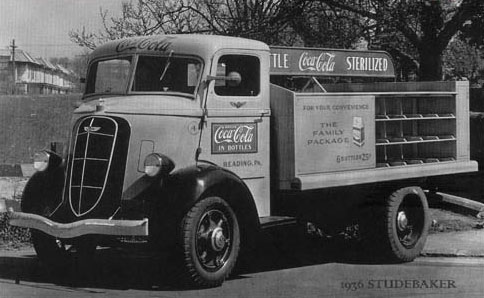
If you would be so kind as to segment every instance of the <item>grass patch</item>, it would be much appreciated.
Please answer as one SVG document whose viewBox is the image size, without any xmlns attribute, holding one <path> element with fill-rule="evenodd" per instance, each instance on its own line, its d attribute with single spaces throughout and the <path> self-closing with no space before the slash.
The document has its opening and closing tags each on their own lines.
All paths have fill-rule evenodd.
<svg viewBox="0 0 484 298">
<path fill-rule="evenodd" d="M 0 164 L 12 164 L 31 163 L 33 157 L 36 152 L 47 147 L 50 142 L 67 142 L 68 136 L 71 129 L 71 125 L 70 121 L 74 108 L 73 103 L 81 98 L 81 94 L 58 95 L 52 94 L 50 95 L 4 95 L 0 96 L 0 143 Z"/>
<path fill-rule="evenodd" d="M 437 208 L 430 208 L 430 217 L 434 222 L 429 232 L 432 234 L 439 233 L 452 232 L 465 231 L 474 229 L 478 228 L 482 224 L 483 220 L 480 219 L 473 216 L 457 213 L 450 210 L 441 209 Z"/>
</svg>

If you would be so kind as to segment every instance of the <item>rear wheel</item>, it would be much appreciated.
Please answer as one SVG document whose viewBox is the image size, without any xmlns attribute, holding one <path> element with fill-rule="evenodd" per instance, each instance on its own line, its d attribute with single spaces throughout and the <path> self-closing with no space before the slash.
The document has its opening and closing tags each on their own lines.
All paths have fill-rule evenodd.
<svg viewBox="0 0 484 298">
<path fill-rule="evenodd" d="M 428 205 L 425 195 L 421 188 L 413 186 L 399 189 L 392 193 L 382 205 L 375 201 L 374 204 L 370 204 L 364 215 L 361 228 L 362 236 L 366 246 L 371 254 L 371 259 L 396 262 L 406 262 L 414 260 L 423 250 L 426 240 L 430 223 Z"/>
<path fill-rule="evenodd" d="M 181 236 L 182 240 L 183 260 L 185 267 L 185 274 L 191 282 L 198 286 L 218 286 L 227 278 L 234 268 L 239 253 L 240 245 L 240 234 L 238 222 L 235 214 L 231 207 L 222 199 L 218 197 L 207 197 L 195 204 L 185 216 L 182 222 Z"/>
<path fill-rule="evenodd" d="M 422 190 L 418 187 L 407 187 L 395 191 L 388 199 L 386 209 L 386 221 L 387 235 L 389 247 L 389 251 L 394 259 L 401 261 L 412 261 L 420 254 L 424 247 L 428 233 L 430 223 L 427 200 Z"/>
</svg>

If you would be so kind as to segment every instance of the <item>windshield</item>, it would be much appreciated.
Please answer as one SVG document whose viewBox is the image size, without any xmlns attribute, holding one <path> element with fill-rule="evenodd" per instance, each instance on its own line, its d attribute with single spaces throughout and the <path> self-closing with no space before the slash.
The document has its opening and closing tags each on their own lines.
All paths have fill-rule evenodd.
<svg viewBox="0 0 484 298">
<path fill-rule="evenodd" d="M 192 58 L 149 56 L 140 56 L 137 63 L 132 87 L 132 91 L 139 92 L 178 92 L 190 94 L 194 94 L 197 85 L 199 80 L 201 66 L 201 62 Z"/>
<path fill-rule="evenodd" d="M 200 60 L 192 58 L 178 57 L 174 57 L 170 54 L 169 56 L 139 56 L 134 73 L 133 82 L 130 88 L 130 92 L 170 92 L 183 93 L 193 95 L 199 82 L 202 64 Z M 92 64 L 89 70 L 86 88 L 86 94 L 93 94 L 97 93 L 112 94 L 126 93 L 128 89 L 130 71 L 132 62 L 132 57 L 125 57 L 121 58 L 97 61 Z"/>
</svg>

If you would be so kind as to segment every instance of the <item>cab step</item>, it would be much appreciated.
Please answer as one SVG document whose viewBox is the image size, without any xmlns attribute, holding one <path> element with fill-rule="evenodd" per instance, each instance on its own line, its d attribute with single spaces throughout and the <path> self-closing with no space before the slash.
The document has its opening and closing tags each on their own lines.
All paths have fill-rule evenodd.
<svg viewBox="0 0 484 298">
<path fill-rule="evenodd" d="M 268 216 L 264 217 L 259 217 L 261 229 L 265 229 L 284 226 L 289 226 L 296 225 L 298 220 L 294 217 L 282 216 Z"/>
</svg>

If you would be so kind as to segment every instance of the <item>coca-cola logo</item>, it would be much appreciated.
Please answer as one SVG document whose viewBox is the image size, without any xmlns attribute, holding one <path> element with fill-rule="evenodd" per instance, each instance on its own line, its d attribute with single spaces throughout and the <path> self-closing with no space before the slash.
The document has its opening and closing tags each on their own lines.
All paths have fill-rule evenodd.
<svg viewBox="0 0 484 298">
<path fill-rule="evenodd" d="M 253 153 L 257 152 L 257 123 L 212 123 L 212 153 L 215 154 L 244 153 Z"/>
<path fill-rule="evenodd" d="M 335 67 L 335 55 L 331 53 L 325 52 L 321 52 L 318 56 L 311 55 L 307 52 L 303 52 L 299 58 L 299 69 L 302 71 L 306 71 L 329 72 L 333 72 Z"/>
<path fill-rule="evenodd" d="M 150 37 L 145 38 L 137 39 L 129 39 L 123 40 L 118 43 L 116 47 L 116 52 L 122 52 L 130 50 L 142 50 L 162 52 L 166 51 L 171 44 L 170 37 L 165 37 L 161 39 Z"/>
</svg>

